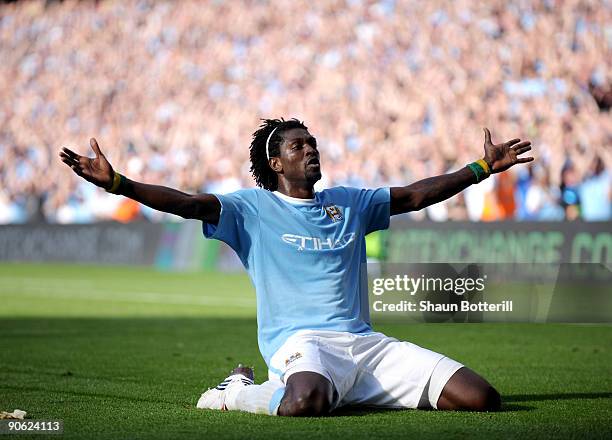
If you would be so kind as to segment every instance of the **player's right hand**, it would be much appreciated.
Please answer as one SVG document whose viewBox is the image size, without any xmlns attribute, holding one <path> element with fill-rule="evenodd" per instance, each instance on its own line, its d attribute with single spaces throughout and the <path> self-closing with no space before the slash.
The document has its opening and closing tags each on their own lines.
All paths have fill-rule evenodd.
<svg viewBox="0 0 612 440">
<path fill-rule="evenodd" d="M 95 138 L 90 138 L 90 145 L 97 157 L 93 158 L 82 156 L 65 147 L 63 147 L 59 154 L 62 161 L 66 164 L 71 167 L 74 172 L 88 181 L 96 185 L 105 189 L 111 188 L 113 182 L 114 170 L 100 149 Z"/>
</svg>

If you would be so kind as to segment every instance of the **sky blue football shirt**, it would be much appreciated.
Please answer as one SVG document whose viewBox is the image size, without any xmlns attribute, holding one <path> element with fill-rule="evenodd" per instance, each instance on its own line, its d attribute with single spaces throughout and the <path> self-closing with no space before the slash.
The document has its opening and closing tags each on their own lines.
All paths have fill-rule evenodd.
<svg viewBox="0 0 612 440">
<path fill-rule="evenodd" d="M 310 200 L 296 199 L 262 189 L 247 189 L 224 195 L 216 195 L 222 206 L 218 225 L 203 223 L 204 236 L 226 242 L 238 255 L 245 267 L 256 289 L 259 348 L 268 366 L 270 359 L 290 335 L 301 329 L 342 331 L 359 334 L 371 332 L 369 313 L 366 266 L 365 235 L 373 231 L 388 228 L 390 216 L 390 188 L 371 190 L 343 187 L 336 187 L 315 193 L 315 198 Z"/>
</svg>

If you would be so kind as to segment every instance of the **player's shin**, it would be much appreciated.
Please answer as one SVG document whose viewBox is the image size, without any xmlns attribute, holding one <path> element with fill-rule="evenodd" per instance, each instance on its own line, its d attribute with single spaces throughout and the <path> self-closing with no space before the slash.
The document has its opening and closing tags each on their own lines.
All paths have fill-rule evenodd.
<svg viewBox="0 0 612 440">
<path fill-rule="evenodd" d="M 277 415 L 277 411 L 285 391 L 285 387 L 283 383 L 279 381 L 267 381 L 259 385 L 252 385 L 229 390 L 226 400 L 226 407 L 230 410 L 239 410 L 254 413 L 262 414 Z"/>
</svg>

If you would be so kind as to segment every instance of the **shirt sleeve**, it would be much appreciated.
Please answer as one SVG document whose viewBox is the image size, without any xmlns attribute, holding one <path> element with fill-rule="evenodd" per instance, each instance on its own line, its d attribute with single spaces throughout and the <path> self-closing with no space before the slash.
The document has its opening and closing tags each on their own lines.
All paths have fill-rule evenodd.
<svg viewBox="0 0 612 440">
<path fill-rule="evenodd" d="M 257 197 L 253 190 L 244 190 L 224 195 L 215 194 L 221 205 L 221 210 L 218 225 L 204 222 L 202 226 L 205 237 L 219 240 L 225 242 L 235 251 L 246 267 L 254 236 L 257 232 L 258 223 L 256 214 L 257 210 Z"/>
<path fill-rule="evenodd" d="M 377 189 L 368 189 L 346 188 L 351 195 L 355 208 L 360 214 L 365 230 L 365 235 L 375 231 L 389 228 L 390 218 L 390 189 L 386 187 Z"/>
</svg>

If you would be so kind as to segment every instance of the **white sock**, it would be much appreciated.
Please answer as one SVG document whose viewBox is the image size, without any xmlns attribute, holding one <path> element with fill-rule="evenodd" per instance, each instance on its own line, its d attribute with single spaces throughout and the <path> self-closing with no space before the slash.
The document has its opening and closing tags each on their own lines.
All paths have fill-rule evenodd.
<svg viewBox="0 0 612 440">
<path fill-rule="evenodd" d="M 233 389 L 228 391 L 225 402 L 227 409 L 232 410 L 239 410 L 254 413 L 276 415 L 278 407 L 284 393 L 285 385 L 280 381 L 267 381 L 259 385 L 251 385 L 240 387 L 235 387 L 235 392 Z"/>
</svg>

